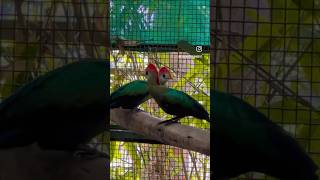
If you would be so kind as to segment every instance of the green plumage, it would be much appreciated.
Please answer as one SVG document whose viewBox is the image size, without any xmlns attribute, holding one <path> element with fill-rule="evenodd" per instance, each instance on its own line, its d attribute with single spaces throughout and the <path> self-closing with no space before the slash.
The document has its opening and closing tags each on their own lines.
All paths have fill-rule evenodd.
<svg viewBox="0 0 320 180">
<path fill-rule="evenodd" d="M 181 118 L 188 116 L 192 116 L 197 118 L 200 119 L 204 119 L 208 121 L 209 121 L 209 115 L 202 105 L 190 96 L 184 92 L 162 86 L 150 86 L 150 92 L 151 96 L 155 99 L 159 106 L 167 113 L 175 116 Z"/>
<path fill-rule="evenodd" d="M 27 84 L 19 89 L 11 96 L 3 101 L 0 105 L 0 147 L 4 148 L 20 146 L 26 145 L 36 141 L 44 148 L 68 150 L 74 150 L 80 143 L 85 143 L 95 136 L 103 131 L 106 127 L 107 96 L 107 89 L 106 85 L 108 81 L 108 63 L 104 61 L 98 61 L 86 60 L 67 65 L 50 72 Z"/>
<path fill-rule="evenodd" d="M 147 82 L 145 81 L 140 80 L 136 80 L 136 81 L 131 82 L 122 86 L 112 93 L 111 96 L 110 108 L 117 108 L 121 107 L 125 109 L 133 109 L 137 107 L 144 102 L 151 98 L 149 94 Z"/>
<path fill-rule="evenodd" d="M 212 140 L 213 144 L 214 170 L 213 177 L 217 179 L 229 177 L 235 177 L 250 171 L 255 171 L 265 173 L 286 180 L 317 180 L 318 178 L 315 173 L 317 167 L 302 148 L 298 144 L 295 139 L 279 126 L 268 119 L 261 113 L 244 101 L 229 94 L 213 90 L 212 95 L 211 111 L 213 114 Z"/>
</svg>

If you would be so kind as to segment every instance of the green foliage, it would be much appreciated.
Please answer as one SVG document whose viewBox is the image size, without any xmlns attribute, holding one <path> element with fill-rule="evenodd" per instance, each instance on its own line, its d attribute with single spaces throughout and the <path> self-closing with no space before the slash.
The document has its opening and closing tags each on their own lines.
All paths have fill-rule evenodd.
<svg viewBox="0 0 320 180">
<path fill-rule="evenodd" d="M 210 1 L 206 0 L 201 0 L 195 1 L 191 0 L 177 1 L 164 0 L 160 1 L 154 1 L 144 0 L 140 1 L 124 0 L 111 0 L 110 19 L 110 36 L 121 36 L 127 39 L 136 40 L 142 42 L 146 42 L 149 44 L 176 44 L 180 40 L 186 40 L 190 42 L 194 45 L 209 45 L 210 35 L 209 31 L 210 27 L 209 5 Z M 200 23 L 194 24 L 194 19 L 195 15 Z M 187 8 L 189 7 L 199 7 L 197 8 Z M 191 31 L 193 35 L 190 36 Z"/>
<path fill-rule="evenodd" d="M 38 56 L 39 47 L 36 43 L 27 46 L 23 44 L 13 43 L 9 42 L 7 43 L 12 45 L 7 48 L 8 49 L 1 48 L 5 51 L 0 53 L 2 53 L 2 55 L 7 54 L 9 55 L 8 58 L 11 56 L 15 56 L 15 60 L 9 63 L 11 65 L 15 63 L 20 64 L 22 64 L 16 68 L 19 68 L 17 72 L 0 72 L 2 75 L 0 79 L 6 83 L 0 85 L 0 93 L 1 97 L 6 97 L 10 95 L 15 90 L 20 87 L 27 82 L 31 81 L 33 79 L 32 74 L 35 70 L 36 60 L 37 54 Z M 15 49 L 14 54 L 11 54 L 13 49 Z M 24 69 L 21 69 L 21 65 L 23 68 Z"/>
<path fill-rule="evenodd" d="M 136 177 L 140 177 L 140 170 L 142 166 L 141 165 L 141 159 L 138 153 L 137 148 L 137 144 L 133 143 L 124 143 L 123 146 L 124 144 L 124 149 L 128 151 L 128 153 L 133 161 L 134 165 L 135 172 L 134 175 Z"/>
</svg>

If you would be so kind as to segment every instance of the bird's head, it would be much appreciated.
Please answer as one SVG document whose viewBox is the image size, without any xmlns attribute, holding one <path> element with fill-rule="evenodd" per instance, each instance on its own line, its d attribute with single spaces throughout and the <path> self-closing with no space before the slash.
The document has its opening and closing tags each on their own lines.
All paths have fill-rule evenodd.
<svg viewBox="0 0 320 180">
<path fill-rule="evenodd" d="M 145 70 L 145 75 L 147 79 L 149 84 L 158 85 L 159 85 L 158 70 L 155 64 L 149 64 Z"/>
<path fill-rule="evenodd" d="M 161 67 L 159 71 L 159 81 L 160 85 L 165 85 L 166 83 L 169 79 L 173 79 L 170 72 L 168 68 L 164 66 L 165 67 Z"/>
</svg>

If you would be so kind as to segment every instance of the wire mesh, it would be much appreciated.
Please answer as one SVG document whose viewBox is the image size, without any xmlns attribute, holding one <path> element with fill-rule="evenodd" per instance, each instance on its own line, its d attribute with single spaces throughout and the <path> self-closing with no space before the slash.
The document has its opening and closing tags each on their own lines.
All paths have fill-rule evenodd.
<svg viewBox="0 0 320 180">
<path fill-rule="evenodd" d="M 210 80 L 209 75 L 210 73 L 209 62 L 210 57 L 208 53 L 209 37 L 209 1 L 147 1 L 143 0 L 133 1 L 126 1 L 114 0 L 110 2 L 110 28 L 112 47 L 110 59 L 111 63 L 110 88 L 110 93 L 114 91 L 119 87 L 127 83 L 137 79 L 144 80 L 144 71 L 148 63 L 153 63 L 160 67 L 165 66 L 169 68 L 174 78 L 167 83 L 168 87 L 183 91 L 190 95 L 202 104 L 209 112 L 210 102 Z M 140 143 L 138 139 L 136 143 L 116 141 L 112 141 L 110 145 L 111 162 L 110 163 L 110 179 L 210 179 L 210 158 L 201 154 L 167 145 Z M 155 100 L 151 99 L 138 107 L 148 112 L 153 116 L 166 120 L 172 117 L 160 109 Z M 208 122 L 190 117 L 181 119 L 181 123 L 208 130 L 210 126 Z M 203 52 L 195 55 L 185 49 L 183 45 L 181 47 L 177 45 L 183 40 L 188 42 L 187 46 L 202 46 Z"/>
<path fill-rule="evenodd" d="M 183 179 L 187 176 L 200 174 L 198 176 L 203 178 L 203 173 L 208 179 L 209 167 L 209 157 L 203 156 L 199 154 L 194 154 L 192 157 L 192 152 L 187 151 L 165 145 L 157 145 L 137 143 L 119 142 L 112 142 L 110 147 L 111 155 L 111 179 L 133 178 L 136 179 L 154 179 Z M 171 82 L 168 82 L 168 86 L 186 92 L 205 105 L 206 109 L 209 109 L 209 94 L 204 94 L 209 92 L 209 85 L 198 79 L 204 78 L 209 71 L 208 66 L 204 67 L 187 68 L 187 64 L 192 64 L 191 59 L 185 63 L 165 63 L 161 58 L 157 62 L 163 66 L 171 67 L 176 74 L 175 80 Z M 141 71 L 143 71 L 147 64 L 141 61 L 135 65 L 138 69 L 134 69 L 132 63 L 125 63 L 125 58 L 119 58 L 114 69 L 115 74 L 111 74 L 110 84 L 112 88 L 111 93 L 118 87 L 133 80 L 141 78 Z M 139 107 L 155 116 L 164 119 L 169 119 L 172 117 L 164 113 L 158 106 L 155 101 L 151 99 Z M 181 120 L 182 124 L 186 124 L 201 128 L 209 129 L 209 123 L 192 118 L 185 118 Z M 146 161 L 144 158 L 150 159 L 155 158 L 153 163 L 161 163 L 164 169 L 151 172 L 145 170 L 155 165 L 149 164 L 143 164 L 142 162 Z M 177 60 L 177 54 L 168 55 L 168 53 L 160 53 L 165 57 L 173 61 Z M 194 79 L 186 81 L 188 74 L 190 76 L 196 74 Z M 198 166 L 202 167 L 196 170 L 192 173 L 192 168 L 196 168 Z M 148 149 L 142 152 L 140 145 Z M 189 166 L 188 170 L 182 168 L 185 166 Z M 132 52 L 138 54 L 137 56 L 142 54 L 139 52 Z M 182 154 L 186 159 L 182 160 Z M 152 57 L 149 52 L 148 58 Z M 170 172 L 170 169 L 177 172 Z M 192 158 L 196 159 L 191 162 Z M 171 161 L 176 163 L 168 163 Z M 197 74 L 202 74 L 198 76 L 196 76 Z M 147 161 L 150 163 L 151 159 Z M 128 166 L 131 164 L 130 169 Z"/>
<path fill-rule="evenodd" d="M 257 108 L 269 118 L 280 125 L 297 139 L 302 146 L 309 154 L 319 167 L 320 163 L 319 118 L 320 101 L 319 69 L 319 48 L 318 44 L 319 34 L 318 20 L 319 0 L 305 1 L 286 0 L 282 1 L 266 0 L 251 1 L 239 0 L 217 0 L 211 3 L 215 9 L 214 16 L 215 26 L 214 33 L 216 54 L 215 54 L 213 70 L 214 74 L 213 87 L 239 97 Z M 271 179 L 271 177 L 266 177 L 262 174 L 247 174 L 236 179 Z"/>
<path fill-rule="evenodd" d="M 0 0 L 0 34 L 1 38 L 0 45 L 0 101 L 9 96 L 16 90 L 23 85 L 52 70 L 72 62 L 80 60 L 84 58 L 93 59 L 107 60 L 106 51 L 107 34 L 106 29 L 106 18 L 107 3 L 103 1 L 99 2 L 95 1 L 50 1 L 28 0 L 18 1 Z M 99 149 L 104 152 L 108 151 L 105 135 L 101 135 L 92 143 Z"/>
</svg>

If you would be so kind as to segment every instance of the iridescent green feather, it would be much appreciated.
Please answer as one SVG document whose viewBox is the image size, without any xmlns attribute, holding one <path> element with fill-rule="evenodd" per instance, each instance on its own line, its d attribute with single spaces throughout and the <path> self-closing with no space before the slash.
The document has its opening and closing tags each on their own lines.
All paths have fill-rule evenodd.
<svg viewBox="0 0 320 180">
<path fill-rule="evenodd" d="M 131 109 L 135 108 L 141 104 L 149 99 L 150 99 L 147 82 L 145 81 L 140 80 L 136 80 L 136 81 L 131 82 L 122 86 L 112 93 L 111 96 L 110 108 L 116 108 L 121 107 L 127 109 Z"/>
<path fill-rule="evenodd" d="M 88 141 L 106 128 L 106 116 L 108 101 L 106 93 L 107 89 L 108 62 L 101 60 L 97 61 L 95 60 L 87 59 L 58 68 L 42 76 L 20 88 L 14 93 L 0 104 L 0 147 L 14 147 L 28 144 L 37 141 L 43 147 L 52 149 L 73 150 L 80 144 Z"/>
<path fill-rule="evenodd" d="M 162 86 L 153 86 L 150 88 L 150 92 L 152 96 L 157 102 L 162 109 L 167 113 L 173 115 L 181 117 L 191 116 L 195 117 L 199 119 L 204 119 L 208 121 L 209 121 L 209 115 L 208 113 L 202 105 L 190 96 L 184 92 Z"/>
</svg>

